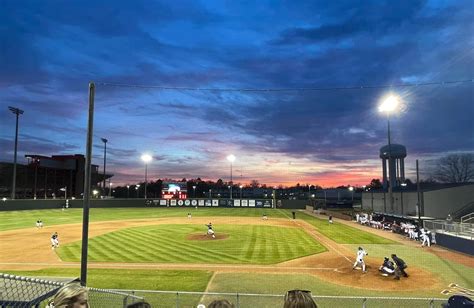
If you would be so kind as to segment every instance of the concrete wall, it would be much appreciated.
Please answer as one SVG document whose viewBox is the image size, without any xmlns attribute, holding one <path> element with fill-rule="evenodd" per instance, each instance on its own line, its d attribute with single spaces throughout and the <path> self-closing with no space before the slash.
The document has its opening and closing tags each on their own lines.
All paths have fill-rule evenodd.
<svg viewBox="0 0 474 308">
<path fill-rule="evenodd" d="M 365 192 L 362 196 L 362 208 L 365 210 L 377 212 L 389 213 L 406 216 L 409 215 L 416 215 L 416 206 L 418 198 L 417 192 L 393 192 L 392 194 L 394 202 L 393 203 L 393 211 L 390 207 L 389 198 L 388 192 L 385 193 L 381 192 L 371 193 L 373 192 Z M 423 200 L 423 192 L 421 197 Z"/>
<path fill-rule="evenodd" d="M 304 209 L 307 207 L 305 206 L 310 206 L 309 201 L 309 200 L 278 200 L 277 203 L 277 208 L 290 209 Z"/>
<path fill-rule="evenodd" d="M 440 218 L 446 218 L 448 214 L 452 213 L 466 205 L 471 202 L 474 202 L 474 184 L 468 185 L 438 190 L 429 191 L 424 193 L 424 198 L 425 216 Z"/>
</svg>

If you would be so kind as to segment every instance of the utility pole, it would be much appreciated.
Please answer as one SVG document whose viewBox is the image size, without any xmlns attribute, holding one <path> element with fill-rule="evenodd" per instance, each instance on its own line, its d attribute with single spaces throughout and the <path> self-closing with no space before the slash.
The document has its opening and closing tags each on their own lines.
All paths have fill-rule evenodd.
<svg viewBox="0 0 474 308">
<path fill-rule="evenodd" d="M 10 111 L 16 115 L 16 126 L 15 135 L 14 156 L 13 173 L 12 186 L 11 199 L 15 199 L 16 195 L 16 177 L 17 157 L 17 151 L 18 137 L 19 115 L 24 113 L 24 111 L 18 108 L 13 107 L 9 106 L 8 108 Z"/>
</svg>

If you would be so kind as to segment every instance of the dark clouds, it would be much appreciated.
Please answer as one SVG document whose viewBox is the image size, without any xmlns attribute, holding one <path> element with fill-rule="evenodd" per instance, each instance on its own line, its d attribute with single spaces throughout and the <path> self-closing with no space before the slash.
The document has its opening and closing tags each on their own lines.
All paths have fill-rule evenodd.
<svg viewBox="0 0 474 308">
<path fill-rule="evenodd" d="M 27 110 L 21 118 L 22 150 L 42 152 L 84 152 L 87 102 L 87 85 L 90 80 L 130 84 L 202 87 L 315 87 L 366 85 L 469 79 L 473 77 L 474 9 L 472 2 L 404 1 L 339 1 L 335 2 L 299 1 L 278 4 L 261 2 L 257 5 L 215 2 L 115 1 L 68 1 L 67 5 L 57 1 L 19 3 L 8 0 L 0 12 L 0 33 L 2 44 L 0 51 L 1 159 L 10 160 L 13 117 L 4 106 L 13 105 Z M 369 160 L 378 167 L 378 148 L 386 142 L 386 121 L 375 109 L 385 91 L 380 89 L 331 91 L 262 93 L 162 91 L 147 89 L 109 87 L 98 84 L 96 98 L 95 139 L 106 136 L 110 141 L 110 166 L 125 178 L 137 173 L 140 152 L 153 152 L 161 163 L 159 175 L 181 177 L 225 175 L 225 160 L 212 170 L 201 166 L 213 166 L 230 151 L 250 156 L 247 176 L 269 180 L 262 165 L 267 156 L 276 161 L 304 160 L 305 164 L 337 168 L 344 164 L 353 164 L 355 178 L 360 174 L 356 166 Z M 474 113 L 473 84 L 420 88 L 393 88 L 407 104 L 403 113 L 392 118 L 394 141 L 407 145 L 410 155 L 439 156 L 441 152 L 474 151 L 472 119 Z M 98 139 L 93 157 L 100 164 L 101 147 Z M 324 176 L 329 171 L 320 169 L 309 174 Z M 308 179 L 308 174 L 299 169 L 295 172 Z"/>
</svg>

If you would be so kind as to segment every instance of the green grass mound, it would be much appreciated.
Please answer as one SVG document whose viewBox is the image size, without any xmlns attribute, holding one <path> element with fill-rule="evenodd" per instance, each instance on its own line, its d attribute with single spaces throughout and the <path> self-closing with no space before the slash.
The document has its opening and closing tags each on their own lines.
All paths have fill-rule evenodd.
<svg viewBox="0 0 474 308">
<path fill-rule="evenodd" d="M 189 240 L 189 235 L 206 232 L 205 226 L 197 225 L 157 225 L 125 229 L 95 237 L 89 240 L 89 262 L 132 262 L 155 263 L 203 263 L 234 264 L 273 264 L 322 252 L 327 249 L 299 228 L 252 225 L 223 225 L 215 226 L 216 236 L 220 233 L 228 235 L 227 239 L 201 241 Z M 80 261 L 81 245 L 79 241 L 71 244 L 64 245 L 57 251 L 61 259 L 65 261 Z"/>
</svg>

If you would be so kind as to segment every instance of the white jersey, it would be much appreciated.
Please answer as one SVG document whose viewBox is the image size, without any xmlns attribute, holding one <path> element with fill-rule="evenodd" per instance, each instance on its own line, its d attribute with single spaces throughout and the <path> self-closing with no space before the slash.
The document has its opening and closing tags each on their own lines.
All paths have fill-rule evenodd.
<svg viewBox="0 0 474 308">
<path fill-rule="evenodd" d="M 357 255 L 357 260 L 358 262 L 362 262 L 365 255 L 367 255 L 367 252 L 366 251 L 362 249 L 363 250 L 358 250 Z"/>
</svg>

